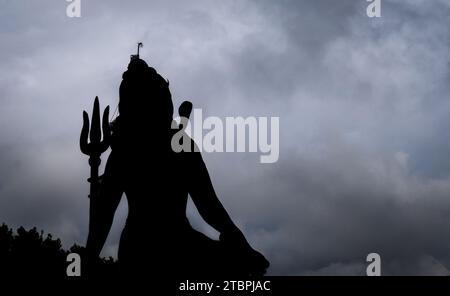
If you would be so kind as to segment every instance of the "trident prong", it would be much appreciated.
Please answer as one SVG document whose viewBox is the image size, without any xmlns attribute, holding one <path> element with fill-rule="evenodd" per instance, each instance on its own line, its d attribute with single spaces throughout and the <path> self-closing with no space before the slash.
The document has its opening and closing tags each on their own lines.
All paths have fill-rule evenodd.
<svg viewBox="0 0 450 296">
<path fill-rule="evenodd" d="M 91 183 L 89 197 L 91 197 L 98 192 L 98 171 L 101 161 L 100 156 L 109 148 L 111 133 L 108 119 L 109 117 L 109 106 L 106 107 L 103 113 L 102 124 L 102 131 L 100 127 L 100 110 L 98 97 L 96 97 L 94 101 L 91 126 L 89 130 L 89 117 L 86 111 L 83 111 L 83 124 L 80 136 L 80 148 L 82 153 L 89 156 L 89 164 L 91 168 L 91 177 L 87 180 Z M 101 138 L 103 130 L 103 140 Z M 88 144 L 88 135 L 90 141 Z"/>
</svg>

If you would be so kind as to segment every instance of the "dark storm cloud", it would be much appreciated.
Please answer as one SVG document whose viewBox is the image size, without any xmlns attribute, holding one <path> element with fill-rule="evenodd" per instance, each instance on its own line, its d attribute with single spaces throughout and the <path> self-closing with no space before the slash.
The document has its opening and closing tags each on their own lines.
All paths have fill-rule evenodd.
<svg viewBox="0 0 450 296">
<path fill-rule="evenodd" d="M 66 245 L 85 242 L 87 227 L 87 159 L 78 152 L 77 142 L 82 110 L 90 108 L 94 96 L 99 95 L 102 105 L 117 103 L 118 85 L 136 41 L 144 41 L 143 57 L 170 80 L 175 105 L 188 98 L 207 115 L 226 116 L 280 116 L 280 160 L 272 165 L 260 164 L 257 154 L 204 154 L 219 196 L 234 219 L 248 236 L 251 243 L 270 258 L 272 274 L 365 274 L 365 256 L 371 252 L 380 252 L 384 274 L 448 274 L 449 261 L 447 239 L 450 204 L 450 177 L 449 138 L 448 66 L 450 59 L 448 30 L 450 6 L 448 1 L 383 1 L 382 19 L 370 19 L 365 16 L 367 1 L 351 0 L 343 1 L 322 0 L 314 1 L 192 1 L 181 4 L 174 1 L 132 1 L 125 5 L 120 1 L 82 1 L 82 19 L 70 19 L 65 16 L 66 1 L 2 1 L 0 24 L 0 104 L 0 135 L 0 219 L 12 225 L 38 226 L 63 238 Z M 126 212 L 126 204 L 122 203 L 104 254 L 114 254 Z M 188 211 L 194 225 L 213 236 L 217 235 L 201 221 L 191 204 Z"/>
</svg>

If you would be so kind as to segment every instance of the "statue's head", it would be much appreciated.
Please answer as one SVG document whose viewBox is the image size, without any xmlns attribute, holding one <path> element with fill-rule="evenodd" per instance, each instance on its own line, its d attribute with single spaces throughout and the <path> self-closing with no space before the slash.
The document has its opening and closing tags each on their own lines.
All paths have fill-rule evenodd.
<svg viewBox="0 0 450 296">
<path fill-rule="evenodd" d="M 169 88 L 169 82 L 164 79 L 154 68 L 148 66 L 146 62 L 138 57 L 131 60 L 126 71 L 123 74 L 119 92 L 119 110 L 121 121 L 134 128 L 147 127 L 151 126 L 154 129 L 169 129 L 173 116 L 173 105 L 171 95 Z"/>
</svg>

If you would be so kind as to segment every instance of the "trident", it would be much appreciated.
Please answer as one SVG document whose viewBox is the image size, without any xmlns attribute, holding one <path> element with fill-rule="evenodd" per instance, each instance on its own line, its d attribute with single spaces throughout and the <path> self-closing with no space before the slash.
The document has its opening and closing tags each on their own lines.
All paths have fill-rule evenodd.
<svg viewBox="0 0 450 296">
<path fill-rule="evenodd" d="M 101 141 L 100 116 L 100 110 L 98 97 L 96 97 L 94 101 L 91 126 L 89 130 L 89 117 L 87 112 L 83 110 L 83 125 L 80 137 L 80 148 L 82 153 L 89 156 L 90 174 L 88 181 L 90 184 L 90 188 L 89 199 L 98 194 L 99 190 L 99 173 L 98 173 L 101 160 L 100 156 L 107 150 L 110 144 L 111 132 L 108 118 L 109 116 L 109 106 L 106 107 L 103 113 L 102 123 L 103 139 Z M 88 143 L 88 136 L 89 134 L 90 143 Z"/>
</svg>

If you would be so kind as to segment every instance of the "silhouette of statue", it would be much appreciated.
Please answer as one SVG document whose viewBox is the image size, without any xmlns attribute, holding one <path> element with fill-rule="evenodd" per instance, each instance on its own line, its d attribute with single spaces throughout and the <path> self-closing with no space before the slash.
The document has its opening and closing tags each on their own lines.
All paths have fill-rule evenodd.
<svg viewBox="0 0 450 296">
<path fill-rule="evenodd" d="M 199 152 L 173 152 L 171 145 L 172 136 L 179 130 L 171 128 L 173 117 L 173 105 L 168 82 L 143 60 L 138 55 L 132 57 L 127 70 L 123 74 L 119 92 L 119 115 L 111 125 L 111 133 L 109 137 L 108 116 L 108 108 L 103 117 L 104 141 L 110 142 L 111 150 L 103 176 L 97 179 L 99 159 L 100 154 L 106 150 L 104 142 L 90 159 L 91 168 L 95 161 L 91 180 L 91 196 L 89 232 L 86 248 L 89 258 L 98 258 L 110 230 L 116 210 L 124 192 L 128 202 L 128 216 L 120 240 L 118 255 L 119 268 L 122 275 L 137 277 L 145 275 L 200 276 L 220 276 L 231 275 L 240 276 L 263 275 L 270 264 L 262 255 L 251 247 L 240 230 L 233 222 L 217 197 L 205 164 Z M 210 238 L 192 228 L 186 216 L 187 196 L 190 195 L 202 218 L 220 233 L 219 242 Z M 100 143 L 98 105 L 97 99 L 92 121 L 91 140 Z M 84 153 L 89 149 L 82 143 L 87 141 L 89 119 L 84 112 L 84 126 L 80 141 Z M 185 102 L 180 109 L 181 113 L 190 113 L 191 106 Z M 196 145 L 191 138 L 191 146 Z"/>
</svg>

